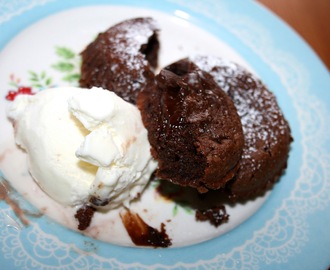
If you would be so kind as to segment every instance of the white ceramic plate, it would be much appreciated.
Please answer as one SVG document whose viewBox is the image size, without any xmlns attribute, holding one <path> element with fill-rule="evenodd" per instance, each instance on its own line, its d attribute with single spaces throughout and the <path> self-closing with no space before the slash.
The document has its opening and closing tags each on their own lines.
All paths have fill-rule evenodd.
<svg viewBox="0 0 330 270">
<path fill-rule="evenodd" d="M 31 223 L 25 227 L 5 202 L 0 203 L 1 248 L 0 263 L 8 269 L 46 269 L 51 266 L 55 269 L 132 268 L 136 269 L 161 268 L 177 269 L 202 268 L 250 269 L 259 267 L 263 269 L 289 268 L 324 269 L 330 265 L 330 259 L 326 257 L 326 249 L 330 244 L 330 236 L 326 230 L 330 220 L 329 207 L 329 147 L 327 143 L 329 131 L 328 108 L 330 100 L 327 89 L 330 85 L 328 72 L 305 43 L 280 21 L 268 12 L 253 2 L 241 0 L 239 5 L 223 1 L 141 1 L 138 5 L 133 1 L 35 1 L 28 2 L 20 1 L 5 1 L 1 4 L 0 21 L 0 91 L 2 95 L 0 102 L 1 112 L 0 168 L 3 176 L 9 180 L 18 192 L 15 197 L 26 211 L 37 213 L 36 207 L 46 214 L 40 217 L 27 216 Z M 158 229 L 163 222 L 173 244 L 172 248 L 165 249 L 135 248 L 123 227 L 116 211 L 104 216 L 96 216 L 93 227 L 86 234 L 108 241 L 103 242 L 70 230 L 61 225 L 76 228 L 71 209 L 65 209 L 44 195 L 34 183 L 27 172 L 24 154 L 15 146 L 11 127 L 5 115 L 5 108 L 9 102 L 6 98 L 9 90 L 16 91 L 18 86 L 30 86 L 33 92 L 57 85 L 76 85 L 79 71 L 79 53 L 99 32 L 124 19 L 139 16 L 153 16 L 161 26 L 161 45 L 160 66 L 193 54 L 211 54 L 225 57 L 240 63 L 258 75 L 275 94 L 290 124 L 294 138 L 287 171 L 267 198 L 263 197 L 243 205 L 226 206 L 231 220 L 217 228 L 205 223 L 196 222 L 191 211 L 182 205 L 161 198 L 152 184 L 140 201 L 133 205 L 133 210 L 139 213 L 147 223 Z"/>
</svg>

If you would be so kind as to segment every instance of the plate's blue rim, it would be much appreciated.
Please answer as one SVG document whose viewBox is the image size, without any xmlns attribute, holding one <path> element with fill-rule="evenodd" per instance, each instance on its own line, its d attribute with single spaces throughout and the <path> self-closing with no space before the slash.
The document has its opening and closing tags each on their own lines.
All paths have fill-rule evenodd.
<svg viewBox="0 0 330 270">
<path fill-rule="evenodd" d="M 323 64 L 305 42 L 288 28 L 283 22 L 258 5 L 250 1 L 240 1 L 240 5 L 225 2 L 230 9 L 235 9 L 236 13 L 249 14 L 264 22 L 264 27 L 271 30 L 275 41 L 285 39 L 290 40 L 290 43 L 276 44 L 281 50 L 288 51 L 313 67 L 310 76 L 318 80 L 312 82 L 315 89 L 315 95 L 322 95 L 325 101 L 329 102 L 329 91 L 325 92 L 330 85 L 327 70 Z M 11 38 L 29 25 L 53 13 L 83 5 L 96 5 L 95 1 L 85 0 L 78 3 L 73 1 L 68 1 L 64 2 L 58 1 L 52 1 L 29 10 L 0 25 L 0 31 L 4 34 L 0 41 L 0 48 L 3 48 Z M 272 83 L 270 78 L 268 78 L 269 71 L 262 61 L 252 64 L 259 74 L 272 84 L 279 85 L 284 88 L 281 82 Z M 220 240 L 217 239 L 195 246 L 184 248 L 180 248 L 180 254 L 187 252 L 197 253 L 210 245 L 213 245 Z M 150 1 L 142 1 L 138 3 L 131 3 L 134 1 L 122 1 L 119 5 L 126 5 L 149 8 L 155 8 Z M 149 252 L 154 254 L 156 258 L 163 257 L 167 253 L 174 254 L 179 251 L 174 249 L 172 250 L 150 250 Z M 144 249 L 114 247 L 120 249 L 120 252 L 132 252 L 136 253 L 136 258 L 140 257 L 145 251 Z M 178 6 L 169 2 L 157 8 L 168 13 L 172 13 Z M 251 55 L 253 52 L 240 44 L 240 52 L 244 55 Z M 156 261 L 171 265 L 177 261 L 177 257 L 173 256 L 173 261 L 167 259 L 165 263 L 163 260 Z M 112 1 L 100 0 L 96 4 L 118 4 L 118 1 Z M 267 204 L 275 203 L 279 202 L 273 193 Z M 191 14 L 196 14 L 191 17 L 197 19 L 197 14 L 189 9 L 181 7 L 180 9 L 186 10 Z M 209 24 L 209 18 L 203 18 L 203 21 Z M 262 211 L 258 211 L 257 215 L 262 215 Z M 156 262 L 144 262 L 147 264 L 153 264 Z M 224 238 L 231 237 L 228 233 Z M 192 258 L 186 258 L 189 263 Z M 299 143 L 299 133 L 294 139 L 298 138 Z M 183 260 L 184 256 L 177 255 Z M 287 112 L 293 114 L 295 110 Z M 133 263 L 135 258 L 131 258 Z M 230 37 L 234 40 L 234 36 Z"/>
</svg>

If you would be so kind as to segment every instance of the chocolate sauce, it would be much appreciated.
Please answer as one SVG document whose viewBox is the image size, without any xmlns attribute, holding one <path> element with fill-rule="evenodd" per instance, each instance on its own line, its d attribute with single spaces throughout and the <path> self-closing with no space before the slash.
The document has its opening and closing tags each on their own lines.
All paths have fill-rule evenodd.
<svg viewBox="0 0 330 270">
<path fill-rule="evenodd" d="M 95 208 L 91 206 L 85 205 L 78 209 L 75 215 L 75 217 L 78 221 L 79 222 L 78 227 L 79 230 L 85 230 L 90 224 L 93 216 L 96 210 Z"/>
<path fill-rule="evenodd" d="M 227 213 L 224 205 L 220 205 L 222 206 L 218 206 L 207 209 L 198 209 L 195 214 L 196 220 L 201 221 L 208 221 L 213 225 L 216 227 L 217 227 L 226 222 L 229 220 L 229 216 Z"/>
<path fill-rule="evenodd" d="M 123 223 L 131 239 L 135 245 L 139 246 L 162 247 L 164 248 L 172 245 L 171 240 L 168 236 L 165 229 L 165 224 L 161 222 L 161 229 L 160 231 L 152 227 L 145 223 L 141 217 L 136 213 L 131 212 L 130 210 L 126 210 L 120 214 Z"/>
<path fill-rule="evenodd" d="M 95 206 L 106 206 L 109 202 L 111 200 L 107 199 L 101 200 L 101 199 L 94 196 L 91 196 L 89 200 L 89 202 Z"/>
<path fill-rule="evenodd" d="M 2 176 L 0 179 L 0 200 L 2 200 L 6 202 L 12 209 L 23 224 L 25 226 L 29 225 L 29 221 L 26 218 L 24 214 L 24 212 L 20 207 L 17 202 L 14 201 L 10 196 L 10 194 L 12 190 L 10 186 L 6 180 L 2 180 L 3 178 Z"/>
</svg>

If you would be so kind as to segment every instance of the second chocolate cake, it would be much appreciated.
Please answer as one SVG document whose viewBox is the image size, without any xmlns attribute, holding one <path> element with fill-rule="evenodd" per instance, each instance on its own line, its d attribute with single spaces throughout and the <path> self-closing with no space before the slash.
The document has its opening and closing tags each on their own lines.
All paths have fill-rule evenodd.
<svg viewBox="0 0 330 270">
<path fill-rule="evenodd" d="M 152 18 L 147 17 L 143 18 L 136 18 L 127 20 L 114 25 L 104 32 L 99 34 L 95 40 L 89 44 L 82 53 L 82 60 L 80 86 L 85 88 L 100 87 L 114 92 L 128 102 L 135 104 L 138 92 L 153 83 L 154 77 L 153 69 L 157 68 L 159 46 L 158 35 L 158 27 L 156 22 Z"/>
<path fill-rule="evenodd" d="M 157 176 L 183 186 L 188 186 L 196 188 L 201 192 L 205 192 L 210 189 L 218 189 L 224 186 L 237 173 L 244 143 L 243 134 L 241 123 L 235 107 L 232 101 L 220 88 L 209 74 L 201 70 L 195 65 L 187 60 L 163 69 L 156 77 L 156 86 L 145 89 L 139 94 L 137 104 L 142 114 L 143 121 L 148 131 L 149 140 L 152 147 L 151 151 L 154 157 L 160 163 L 157 172 Z"/>
<path fill-rule="evenodd" d="M 241 66 L 228 60 L 220 58 L 207 56 L 198 56 L 192 59 L 203 71 L 209 72 L 218 84 L 228 95 L 233 101 L 236 107 L 242 123 L 245 141 L 239 170 L 233 179 L 227 183 L 226 190 L 232 199 L 243 200 L 251 198 L 262 194 L 267 190 L 272 187 L 282 174 L 286 167 L 290 148 L 290 144 L 292 140 L 290 128 L 277 103 L 276 98 L 258 78 Z"/>
</svg>

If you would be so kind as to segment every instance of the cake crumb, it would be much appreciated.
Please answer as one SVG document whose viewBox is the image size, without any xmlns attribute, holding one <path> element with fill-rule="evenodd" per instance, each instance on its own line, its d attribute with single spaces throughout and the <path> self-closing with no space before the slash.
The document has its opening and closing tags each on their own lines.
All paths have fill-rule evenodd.
<svg viewBox="0 0 330 270">
<path fill-rule="evenodd" d="M 228 222 L 229 218 L 229 216 L 226 211 L 226 209 L 224 205 L 220 205 L 222 206 L 217 206 L 206 209 L 197 209 L 195 215 L 196 220 L 199 221 L 209 221 L 213 226 L 217 227 L 224 223 Z"/>
</svg>

